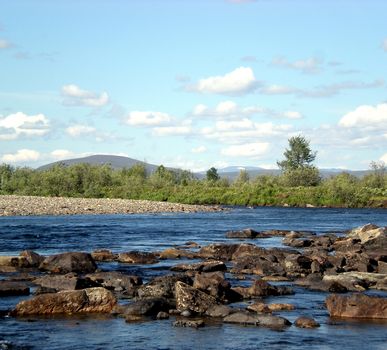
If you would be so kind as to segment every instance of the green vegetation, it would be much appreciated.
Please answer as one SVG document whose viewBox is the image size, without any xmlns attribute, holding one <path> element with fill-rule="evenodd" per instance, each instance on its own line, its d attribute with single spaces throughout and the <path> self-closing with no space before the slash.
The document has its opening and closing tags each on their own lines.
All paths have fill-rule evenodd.
<svg viewBox="0 0 387 350">
<path fill-rule="evenodd" d="M 265 175 L 250 179 L 248 173 L 242 170 L 237 178 L 233 181 L 220 178 L 216 171 L 218 178 L 206 178 L 198 181 L 189 171 L 173 172 L 161 166 L 151 174 L 147 174 L 143 166 L 137 165 L 129 169 L 113 170 L 108 165 L 98 166 L 93 166 L 86 164 L 80 164 L 69 166 L 57 165 L 50 169 L 42 171 L 25 168 L 15 168 L 5 164 L 0 166 L 0 194 L 84 197 L 98 197 L 142 199 L 198 204 L 214 204 L 260 206 L 265 205 L 278 205 L 303 206 L 310 204 L 316 206 L 355 207 L 387 205 L 387 174 L 384 167 L 379 164 L 372 167 L 372 172 L 360 179 L 347 173 L 343 173 L 327 179 L 320 180 L 318 185 L 296 186 L 290 186 L 287 172 L 279 176 Z M 296 176 L 297 172 L 291 175 Z"/>
</svg>

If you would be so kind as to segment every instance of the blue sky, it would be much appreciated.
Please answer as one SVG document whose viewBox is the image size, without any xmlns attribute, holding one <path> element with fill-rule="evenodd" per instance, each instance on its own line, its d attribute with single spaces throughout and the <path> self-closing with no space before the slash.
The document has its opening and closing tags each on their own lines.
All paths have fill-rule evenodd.
<svg viewBox="0 0 387 350">
<path fill-rule="evenodd" d="M 122 0 L 12 1 L 0 0 L 0 161 L 18 166 L 38 166 L 52 161 L 92 154 L 118 154 L 154 163 L 194 170 L 205 170 L 212 166 L 220 168 L 230 165 L 276 167 L 276 161 L 281 159 L 289 137 L 301 134 L 310 140 L 312 149 L 318 151 L 316 165 L 325 168 L 367 169 L 371 161 L 387 161 L 387 1 L 279 0 Z"/>
</svg>

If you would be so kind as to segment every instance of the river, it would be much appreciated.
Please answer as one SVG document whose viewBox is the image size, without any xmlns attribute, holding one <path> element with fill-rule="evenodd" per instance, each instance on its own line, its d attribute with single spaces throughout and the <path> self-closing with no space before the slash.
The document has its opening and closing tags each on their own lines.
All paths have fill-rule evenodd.
<svg viewBox="0 0 387 350">
<path fill-rule="evenodd" d="M 387 322 L 366 322 L 330 319 L 324 304 L 326 293 L 313 292 L 294 286 L 295 295 L 268 298 L 265 302 L 292 303 L 296 307 L 294 311 L 277 313 L 293 322 L 300 315 L 313 316 L 321 325 L 319 329 L 307 330 L 292 326 L 283 331 L 278 331 L 256 327 L 244 327 L 211 321 L 203 329 L 177 328 L 171 326 L 173 319 L 129 324 L 122 319 L 106 316 L 59 317 L 18 319 L 0 316 L 0 350 L 3 342 L 11 342 L 16 349 L 248 349 L 266 348 L 275 349 L 351 349 L 356 348 L 387 349 Z M 0 217 L 0 255 L 16 255 L 24 249 L 31 249 L 45 255 L 69 251 L 91 251 L 102 248 L 108 248 L 115 252 L 133 250 L 154 251 L 191 241 L 204 245 L 216 242 L 237 242 L 225 238 L 226 231 L 250 227 L 256 230 L 281 229 L 314 231 L 318 233 L 340 233 L 348 229 L 371 222 L 381 226 L 387 225 L 387 211 L 375 209 L 282 208 L 266 207 L 262 208 L 231 208 L 227 212 L 201 213 L 78 216 Z M 174 260 L 166 260 L 156 264 L 143 267 L 113 263 L 100 264 L 100 268 L 113 269 L 141 275 L 145 282 L 155 276 L 167 273 L 169 267 L 178 263 Z M 6 310 L 14 307 L 18 301 L 27 297 L 1 297 L 0 310 Z M 281 246 L 281 237 L 249 241 L 263 247 Z M 252 282 L 231 280 L 233 284 Z M 0 279 L 8 276 L 0 274 Z"/>
</svg>

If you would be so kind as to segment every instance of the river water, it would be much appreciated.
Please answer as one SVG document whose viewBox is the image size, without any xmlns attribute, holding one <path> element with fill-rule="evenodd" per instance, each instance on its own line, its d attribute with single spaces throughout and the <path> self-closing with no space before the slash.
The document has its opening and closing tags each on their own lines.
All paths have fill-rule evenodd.
<svg viewBox="0 0 387 350">
<path fill-rule="evenodd" d="M 324 304 L 326 293 L 313 292 L 294 286 L 295 295 L 269 298 L 265 302 L 291 303 L 295 305 L 295 311 L 277 313 L 293 322 L 300 315 L 311 316 L 321 324 L 320 328 L 311 330 L 299 329 L 293 326 L 282 331 L 225 324 L 215 321 L 207 323 L 203 329 L 175 328 L 171 326 L 173 319 L 130 324 L 125 323 L 124 319 L 105 316 L 58 317 L 18 319 L 0 316 L 0 350 L 6 342 L 11 342 L 13 347 L 19 349 L 254 349 L 262 348 L 277 349 L 387 349 L 387 322 L 371 322 L 330 319 Z M 266 207 L 262 208 L 232 208 L 227 211 L 211 213 L 195 213 L 163 214 L 38 217 L 0 217 L 0 255 L 17 255 L 21 250 L 30 249 L 45 255 L 69 251 L 91 251 L 102 248 L 108 248 L 115 252 L 134 250 L 153 251 L 194 241 L 202 245 L 218 242 L 237 242 L 224 237 L 227 231 L 250 227 L 257 230 L 280 229 L 315 231 L 319 234 L 332 232 L 336 233 L 371 222 L 381 226 L 387 225 L 387 211 L 375 209 L 351 209 L 283 208 Z M 143 276 L 145 282 L 155 276 L 167 273 L 169 267 L 179 262 L 175 260 L 166 260 L 156 264 L 143 267 L 121 264 L 99 264 L 101 269 L 114 269 Z M 12 309 L 18 301 L 27 297 L 1 297 L 0 310 Z M 262 247 L 282 246 L 280 237 L 250 241 Z M 232 281 L 233 284 L 248 284 L 252 281 Z M 10 277 L 1 273 L 0 278 Z"/>
</svg>

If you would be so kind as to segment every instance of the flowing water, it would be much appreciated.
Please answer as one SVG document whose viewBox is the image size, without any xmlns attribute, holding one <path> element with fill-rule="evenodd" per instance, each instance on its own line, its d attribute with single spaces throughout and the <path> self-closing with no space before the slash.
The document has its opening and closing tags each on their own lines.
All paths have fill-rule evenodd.
<svg viewBox="0 0 387 350">
<path fill-rule="evenodd" d="M 121 318 L 106 316 L 55 317 L 19 319 L 5 317 L 1 311 L 13 308 L 18 301 L 29 297 L 0 297 L 0 350 L 10 342 L 14 348 L 23 349 L 238 349 L 256 349 L 260 348 L 279 349 L 364 349 L 387 349 L 387 322 L 371 322 L 330 319 L 324 304 L 326 293 L 309 291 L 295 286 L 295 295 L 270 298 L 266 302 L 288 302 L 295 305 L 295 311 L 277 313 L 293 322 L 300 315 L 312 316 L 321 324 L 320 328 L 311 330 L 299 329 L 293 326 L 282 331 L 278 331 L 257 327 L 246 327 L 211 321 L 202 329 L 172 328 L 173 319 L 129 324 Z M 250 227 L 257 230 L 277 229 L 310 230 L 319 233 L 340 233 L 345 230 L 371 222 L 383 226 L 387 225 L 387 211 L 375 209 L 361 209 L 269 208 L 233 208 L 228 211 L 213 213 L 193 213 L 138 215 L 119 215 L 40 217 L 0 217 L 0 255 L 17 255 L 21 250 L 30 249 L 45 255 L 69 251 L 90 251 L 107 247 L 116 253 L 131 250 L 156 251 L 193 240 L 201 245 L 217 242 L 237 242 L 225 238 L 225 231 Z M 113 269 L 140 275 L 146 281 L 155 276 L 166 273 L 178 261 L 166 260 L 157 264 L 144 267 L 114 263 L 98 265 L 103 269 Z M 282 246 L 280 237 L 250 241 L 262 247 Z M 247 284 L 252 282 L 231 280 L 233 284 Z M 10 277 L 3 273 L 0 278 Z"/>
</svg>

